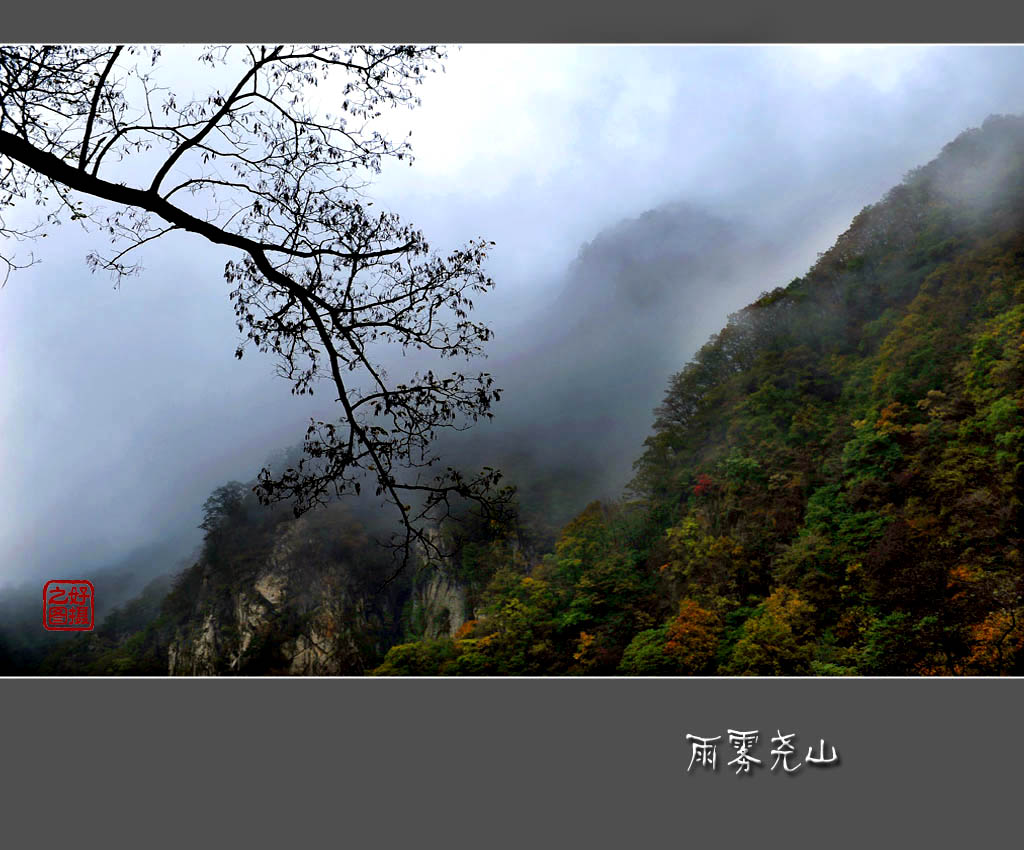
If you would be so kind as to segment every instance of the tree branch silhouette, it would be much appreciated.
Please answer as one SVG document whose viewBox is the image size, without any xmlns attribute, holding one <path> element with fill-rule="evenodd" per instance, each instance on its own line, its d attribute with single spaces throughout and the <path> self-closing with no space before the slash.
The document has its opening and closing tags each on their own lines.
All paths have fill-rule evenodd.
<svg viewBox="0 0 1024 850">
<path fill-rule="evenodd" d="M 452 468 L 430 476 L 440 458 L 430 450 L 440 432 L 490 417 L 500 394 L 488 373 L 417 374 L 409 383 L 394 383 L 368 350 L 378 344 L 430 352 L 440 359 L 480 357 L 492 331 L 469 317 L 474 297 L 494 287 L 482 268 L 491 244 L 480 238 L 442 257 L 432 252 L 422 233 L 388 213 L 371 214 L 359 195 L 385 159 L 412 160 L 408 143 L 393 144 L 371 127 L 383 107 L 419 105 L 412 91 L 445 57 L 436 46 L 204 48 L 198 60 L 213 78 L 230 75 L 233 82 L 186 102 L 156 80 L 162 70 L 160 50 L 134 47 L 0 47 L 0 212 L 32 200 L 48 211 L 43 225 L 60 223 L 63 215 L 105 231 L 112 246 L 110 254 L 89 254 L 90 267 L 110 271 L 117 281 L 141 268 L 122 262 L 126 255 L 178 229 L 240 252 L 224 269 L 243 342 L 235 353 L 240 359 L 249 343 L 279 359 L 278 374 L 291 381 L 293 394 L 310 394 L 321 379 L 331 384 L 342 413 L 336 422 L 310 421 L 300 463 L 276 475 L 263 468 L 255 489 L 262 502 L 291 500 L 295 515 L 372 483 L 377 496 L 395 508 L 402 529 L 391 543 L 403 567 L 417 548 L 429 558 L 444 556 L 428 526 L 451 515 L 453 499 L 474 502 L 487 515 L 502 516 L 511 499 L 493 468 L 469 477 Z M 314 94 L 329 82 L 341 110 L 333 115 L 316 107 Z M 12 227 L 0 216 L 0 234 L 13 240 L 40 234 Z M 108 213 L 85 207 L 78 195 L 114 206 Z M 152 175 L 130 181 L 136 161 Z M 19 266 L 14 257 L 3 256 L 7 272 Z"/>
</svg>

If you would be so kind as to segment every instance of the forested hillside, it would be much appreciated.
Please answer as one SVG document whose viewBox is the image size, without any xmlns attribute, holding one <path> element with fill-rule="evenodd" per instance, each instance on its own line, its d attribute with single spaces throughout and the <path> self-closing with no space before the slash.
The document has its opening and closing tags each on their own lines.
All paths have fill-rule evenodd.
<svg viewBox="0 0 1024 850">
<path fill-rule="evenodd" d="M 506 675 L 620 674 L 841 675 L 1024 674 L 1024 584 L 1020 550 L 1024 422 L 1024 117 L 994 117 L 961 136 L 860 215 L 805 276 L 769 291 L 735 315 L 670 382 L 622 501 L 591 504 L 547 543 L 530 516 L 529 489 L 520 492 L 520 520 L 507 526 L 467 519 L 437 530 L 451 540 L 458 555 L 380 587 L 382 571 L 356 519 L 336 506 L 294 522 L 283 513 L 259 513 L 240 485 L 220 489 L 207 504 L 207 541 L 201 561 L 180 577 L 159 611 L 141 606 L 120 612 L 121 624 L 64 644 L 44 665 L 44 672 L 335 673 Z"/>
<path fill-rule="evenodd" d="M 865 209 L 805 276 L 765 294 L 730 320 L 672 380 L 636 468 L 631 500 L 615 505 L 592 504 L 563 530 L 553 552 L 533 564 L 523 564 L 501 539 L 466 546 L 462 563 L 484 586 L 479 614 L 451 639 L 393 647 L 378 673 L 573 674 L 1006 674 L 1024 670 L 1024 610 L 1020 547 L 1024 382 L 1024 118 L 994 117 L 950 143 L 935 161 L 913 172 L 878 203 Z"/>
</svg>

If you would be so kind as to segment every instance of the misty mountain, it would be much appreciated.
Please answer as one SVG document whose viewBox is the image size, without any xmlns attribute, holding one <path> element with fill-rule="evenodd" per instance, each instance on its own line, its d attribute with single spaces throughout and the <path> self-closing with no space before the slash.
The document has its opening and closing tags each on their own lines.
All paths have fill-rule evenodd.
<svg viewBox="0 0 1024 850">
<path fill-rule="evenodd" d="M 616 223 L 582 245 L 546 307 L 500 340 L 486 364 L 507 391 L 493 421 L 440 443 L 443 462 L 458 466 L 498 465 L 518 488 L 522 524 L 520 542 L 536 554 L 551 544 L 559 528 L 592 499 L 620 492 L 650 423 L 650 414 L 682 352 L 692 352 L 726 309 L 724 305 L 743 283 L 742 272 L 752 257 L 770 250 L 751 239 L 750 230 L 699 207 L 679 202 Z M 120 566 L 85 571 L 97 577 L 98 621 L 141 590 L 147 580 L 170 569 L 167 555 L 153 547 L 126 557 Z M 422 585 L 405 578 L 384 608 L 420 599 L 418 615 L 426 624 L 442 616 L 457 626 L 466 619 L 462 608 L 467 601 L 438 606 L 433 597 L 463 593 L 456 585 L 429 579 Z M 207 555 L 191 561 L 182 576 L 203 573 L 223 591 L 192 602 L 218 610 L 251 609 L 261 597 L 244 578 L 230 579 Z M 116 623 L 104 623 L 92 653 L 66 650 L 48 666 L 66 672 L 84 664 L 95 672 L 116 671 L 119 660 L 109 652 Z M 353 502 L 337 530 L 343 536 L 366 533 L 387 539 L 376 504 L 366 498 Z M 38 613 L 38 590 L 29 588 L 8 598 L 11 647 L 17 634 L 34 632 Z M 210 672 L 221 669 L 217 651 L 207 646 L 201 630 L 177 650 L 177 669 Z M 372 615 L 375 631 L 389 631 L 370 582 L 363 580 L 346 592 Z M 349 661 L 316 661 L 327 672 L 363 671 L 373 661 L 348 647 L 341 654 Z M 278 644 L 315 641 L 315 635 L 282 630 L 280 619 L 254 615 L 244 628 L 250 632 L 273 621 L 280 634 Z M 261 511 L 253 503 L 233 533 L 255 547 L 265 521 L 254 518 Z M 67 640 L 67 635 L 46 633 L 19 662 L 24 666 L 39 662 L 40 652 Z M 297 448 L 274 451 L 268 465 L 282 469 L 298 460 Z M 298 565 L 286 568 L 294 587 L 311 580 Z M 173 629 L 164 624 L 158 638 L 163 654 L 172 644 Z M 339 614 L 326 598 L 319 604 L 333 623 Z M 175 599 L 187 592 L 188 580 L 181 579 Z M 292 661 L 279 660 L 280 669 L 292 669 Z M 298 615 L 308 619 L 317 604 Z M 319 590 L 304 591 L 318 599 Z"/>
<path fill-rule="evenodd" d="M 1020 565 L 1024 434 L 1024 117 L 995 116 L 956 139 L 860 214 L 805 275 L 771 289 L 756 275 L 757 296 L 696 350 L 701 319 L 750 289 L 753 269 L 768 269 L 783 252 L 770 237 L 780 226 L 751 227 L 678 203 L 608 228 L 581 248 L 548 312 L 524 326 L 521 339 L 541 340 L 516 350 L 513 338 L 495 353 L 493 368 L 511 388 L 505 417 L 478 431 L 468 449 L 448 450 L 445 460 L 509 461 L 522 509 L 517 528 L 484 523 L 437 529 L 457 544 L 453 559 L 406 573 L 382 589 L 385 566 L 361 526 L 360 513 L 337 505 L 294 521 L 283 509 L 261 510 L 239 484 L 237 507 L 209 519 L 203 551 L 156 608 L 160 587 L 152 587 L 93 635 L 65 642 L 42 664 L 48 672 L 315 673 L 448 674 L 1018 674 L 1024 661 L 1024 580 Z M 637 452 L 630 500 L 574 505 L 615 481 L 643 420 L 649 435 Z M 543 530 L 565 512 L 571 517 L 549 542 Z M 660 398 L 650 430 L 650 386 Z M 676 359 L 669 379 L 656 375 Z"/>
<path fill-rule="evenodd" d="M 511 547 L 476 554 L 477 578 L 485 588 L 475 616 L 446 641 L 423 639 L 393 647 L 378 674 L 446 674 L 1019 675 L 1024 667 L 1024 571 L 1021 564 L 1024 478 L 1024 116 L 994 116 L 960 136 L 859 215 L 805 275 L 765 293 L 733 316 L 670 381 L 637 464 L 632 503 L 591 504 L 563 528 L 553 548 L 524 574 Z"/>
<path fill-rule="evenodd" d="M 765 267 L 782 261 L 781 242 L 763 227 L 753 227 L 692 204 L 677 201 L 612 225 L 583 245 L 555 288 L 555 294 L 533 317 L 497 338 L 486 365 L 505 392 L 493 421 L 444 443 L 446 460 L 469 466 L 487 464 L 502 468 L 513 482 L 530 492 L 529 501 L 545 503 L 561 523 L 597 496 L 615 496 L 629 479 L 631 464 L 650 428 L 650 416 L 670 375 L 706 338 L 708 329 L 721 323 L 732 305 L 738 304 Z M 548 499 L 533 484 L 557 477 L 573 490 L 569 500 Z"/>
</svg>

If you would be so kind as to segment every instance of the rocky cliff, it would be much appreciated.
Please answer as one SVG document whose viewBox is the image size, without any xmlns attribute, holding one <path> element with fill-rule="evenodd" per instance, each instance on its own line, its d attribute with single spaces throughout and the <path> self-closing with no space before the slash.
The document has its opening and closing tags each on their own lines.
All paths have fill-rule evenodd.
<svg viewBox="0 0 1024 850">
<path fill-rule="evenodd" d="M 337 505 L 326 509 L 276 524 L 264 550 L 257 546 L 250 551 L 209 552 L 192 568 L 191 589 L 182 588 L 189 599 L 191 611 L 177 627 L 168 647 L 168 668 L 170 675 L 258 674 L 334 675 L 363 674 L 379 655 L 396 620 L 396 593 L 378 594 L 379 581 L 371 580 L 365 540 L 356 532 L 352 522 Z"/>
</svg>

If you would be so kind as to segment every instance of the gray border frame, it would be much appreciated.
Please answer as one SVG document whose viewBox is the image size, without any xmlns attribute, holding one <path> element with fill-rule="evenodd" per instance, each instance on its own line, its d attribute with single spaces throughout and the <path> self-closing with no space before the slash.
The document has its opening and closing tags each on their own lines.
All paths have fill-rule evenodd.
<svg viewBox="0 0 1024 850">
<path fill-rule="evenodd" d="M 89 42 L 132 41 L 137 42 L 302 41 L 520 42 L 649 43 L 873 43 L 1004 43 L 1024 39 L 1024 7 L 1000 0 L 974 0 L 965 13 L 963 4 L 933 2 L 911 4 L 872 0 L 843 4 L 824 4 L 817 0 L 731 0 L 700 5 L 637 0 L 626 5 L 598 0 L 555 3 L 530 0 L 501 5 L 461 1 L 438 6 L 413 0 L 392 0 L 384 5 L 344 3 L 289 5 L 284 16 L 271 0 L 219 3 L 184 0 L 171 4 L 139 3 L 132 0 L 105 0 L 101 5 L 52 0 L 46 4 L 5 7 L 0 39 L 7 41 Z"/>
<path fill-rule="evenodd" d="M 233 846 L 302 846 L 324 841 L 389 846 L 405 844 L 647 846 L 658 844 L 733 846 L 751 840 L 771 846 L 970 846 L 982 835 L 1003 838 L 1018 834 L 1016 771 L 1024 749 L 1017 731 L 1024 680 L 955 679 L 855 680 L 132 680 L 3 679 L 0 684 L 3 724 L 4 838 L 58 834 L 88 846 L 101 839 L 112 846 L 208 846 L 225 839 Z M 503 7 L 464 4 L 441 15 L 432 4 L 344 7 L 276 17 L 272 3 L 152 5 L 121 1 L 102 6 L 62 3 L 4 8 L 2 37 L 6 41 L 179 41 L 289 39 L 515 42 L 1004 42 L 1024 38 L 1024 11 L 1000 0 L 977 0 L 964 20 L 934 3 L 920 9 L 873 0 L 823 11 L 820 2 L 769 4 L 750 1 L 692 7 L 645 0 L 627 7 L 529 3 Z M 734 776 L 721 749 L 718 773 L 686 772 L 690 754 L 684 735 L 724 735 L 727 728 L 759 729 L 764 769 L 752 776 Z M 777 731 L 796 732 L 801 749 L 823 737 L 841 753 L 838 767 L 788 776 L 768 773 L 770 738 Z"/>
<path fill-rule="evenodd" d="M 4 719 L 4 840 L 17 828 L 127 847 L 174 846 L 303 847 L 321 841 L 352 846 L 524 846 L 613 847 L 702 846 L 953 847 L 979 846 L 981 836 L 1006 839 L 1019 833 L 1018 767 L 1024 748 L 1017 730 L 1024 680 L 649 679 L 151 680 L 7 680 L 0 682 Z M 823 738 L 840 756 L 836 766 L 771 772 L 771 738 L 776 732 L 797 733 L 798 761 Z M 726 730 L 759 730 L 761 737 L 751 754 L 763 763 L 750 775 L 734 774 Z M 722 736 L 716 772 L 688 766 L 691 753 L 685 735 Z"/>
</svg>

